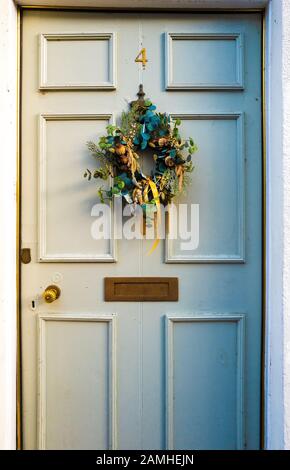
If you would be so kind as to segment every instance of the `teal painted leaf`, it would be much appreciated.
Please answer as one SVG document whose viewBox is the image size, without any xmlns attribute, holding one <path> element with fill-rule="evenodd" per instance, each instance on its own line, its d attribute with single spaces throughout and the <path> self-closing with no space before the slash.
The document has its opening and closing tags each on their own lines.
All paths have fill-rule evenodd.
<svg viewBox="0 0 290 470">
<path fill-rule="evenodd" d="M 141 149 L 144 150 L 145 150 L 145 149 L 147 146 L 147 140 L 143 140 L 141 144 Z"/>
<path fill-rule="evenodd" d="M 142 132 L 141 135 L 144 141 L 145 139 L 146 141 L 150 139 L 150 135 L 147 133 Z"/>
</svg>

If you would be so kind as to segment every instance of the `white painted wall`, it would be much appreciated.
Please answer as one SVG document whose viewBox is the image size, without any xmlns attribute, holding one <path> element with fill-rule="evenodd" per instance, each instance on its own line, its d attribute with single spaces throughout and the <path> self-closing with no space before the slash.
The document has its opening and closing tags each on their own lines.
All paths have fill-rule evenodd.
<svg viewBox="0 0 290 470">
<path fill-rule="evenodd" d="M 130 0 L 15 0 L 20 4 L 88 6 L 137 7 L 171 7 L 224 8 L 259 7 L 268 3 L 267 20 L 267 190 L 267 305 L 266 345 L 267 351 L 266 374 L 266 446 L 270 449 L 290 449 L 290 0 L 214 0 Z M 1 158 L 0 175 L 0 449 L 15 448 L 15 420 L 16 332 L 16 267 L 15 257 L 16 235 L 16 198 L 15 194 L 16 174 L 16 55 L 17 18 L 13 0 L 0 0 L 0 154 Z"/>
<path fill-rule="evenodd" d="M 266 350 L 267 355 L 266 368 L 266 447 L 270 449 L 290 449 L 290 0 L 271 0 L 269 4 L 267 19 L 267 55 L 266 64 L 267 94 L 266 98 L 267 106 L 267 305 Z"/>
<path fill-rule="evenodd" d="M 16 440 L 15 433 L 16 416 L 15 412 L 16 394 L 16 190 L 16 151 L 17 121 L 16 104 L 17 74 L 16 70 L 17 64 L 17 14 L 15 6 L 11 0 L 1 0 L 0 11 L 0 449 L 14 449 Z"/>
<path fill-rule="evenodd" d="M 283 166 L 282 170 L 283 192 L 283 233 L 284 237 L 283 242 L 283 291 L 282 295 L 283 303 L 283 315 L 282 313 L 283 323 L 282 331 L 283 345 L 282 357 L 283 363 L 283 392 L 284 414 L 285 419 L 284 424 L 284 448 L 290 449 L 290 4 L 289 0 L 283 0 L 282 21 L 282 137 L 283 141 L 282 146 Z"/>
</svg>

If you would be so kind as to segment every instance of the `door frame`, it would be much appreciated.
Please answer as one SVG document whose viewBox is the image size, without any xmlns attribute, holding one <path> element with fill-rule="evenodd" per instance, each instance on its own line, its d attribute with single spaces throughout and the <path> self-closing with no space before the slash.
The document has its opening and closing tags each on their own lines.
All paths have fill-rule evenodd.
<svg viewBox="0 0 290 470">
<path fill-rule="evenodd" d="M 290 134 L 284 127 L 287 115 L 283 113 L 282 99 L 285 95 L 286 81 L 290 79 L 290 65 L 283 68 L 283 59 L 290 56 L 290 47 L 283 38 L 283 26 L 278 26 L 286 13 L 290 14 L 290 7 L 277 0 L 210 0 L 204 0 L 202 12 L 220 13 L 226 11 L 236 12 L 259 11 L 263 13 L 263 68 L 262 72 L 263 104 L 262 110 L 263 128 L 263 349 L 262 356 L 263 360 L 261 386 L 262 390 L 262 399 L 261 448 L 286 448 L 290 446 L 290 436 L 285 433 L 290 426 L 290 411 L 287 407 L 287 391 L 290 387 L 290 372 L 287 368 L 287 353 L 290 343 L 289 321 L 286 314 L 290 308 L 290 296 L 286 290 L 290 275 L 290 269 L 286 265 L 287 258 L 286 243 L 290 238 L 290 230 L 287 226 L 286 212 L 283 202 L 286 195 L 290 196 L 290 177 L 282 179 L 286 168 L 290 171 L 290 159 L 285 148 L 286 144 L 290 139 Z M 4 220 L 6 240 L 11 239 L 8 248 L 13 257 L 1 257 L 5 247 L 0 246 L 0 279 L 4 274 L 10 282 L 0 286 L 0 299 L 4 301 L 4 307 L 0 321 L 0 325 L 5 327 L 0 334 L 0 341 L 5 338 L 0 364 L 0 384 L 4 394 L 4 411 L 0 410 L 0 427 L 5 428 L 5 436 L 0 434 L 0 448 L 14 448 L 17 434 L 17 448 L 21 448 L 21 364 L 20 285 L 20 138 L 20 107 L 21 103 L 20 88 L 20 80 L 21 12 L 23 8 L 95 9 L 108 8 L 133 11 L 140 7 L 140 2 L 121 0 L 109 1 L 99 0 L 6 0 L 4 21 L 9 37 L 5 39 L 9 50 L 9 57 L 15 58 L 14 62 L 10 60 L 5 75 L 12 74 L 15 78 L 8 101 L 5 105 L 7 123 L 6 130 L 15 130 L 15 139 L 7 144 L 6 153 L 7 159 L 12 161 L 10 172 L 3 189 L 14 189 L 11 203 L 9 202 L 11 213 L 7 221 L 7 211 L 3 212 L 0 205 L 0 225 Z M 144 0 L 142 9 L 159 10 L 169 10 L 168 5 L 173 9 L 181 11 L 202 11 L 198 8 L 199 0 L 179 0 L 177 8 L 174 0 Z M 8 366 L 2 371 L 3 361 L 7 361 Z M 18 314 L 11 318 L 11 308 Z M 15 259 L 15 266 L 11 268 L 11 259 Z M 271 227 L 281 227 L 281 230 L 271 230 Z M 14 419 L 17 414 L 17 431 Z M 273 123 L 270 116 L 274 114 L 275 118 Z M 0 199 L 2 196 L 2 187 L 0 187 Z M 16 405 L 14 398 L 17 389 Z M 10 380 L 6 376 L 7 368 Z M 15 377 L 17 370 L 17 388 Z"/>
</svg>

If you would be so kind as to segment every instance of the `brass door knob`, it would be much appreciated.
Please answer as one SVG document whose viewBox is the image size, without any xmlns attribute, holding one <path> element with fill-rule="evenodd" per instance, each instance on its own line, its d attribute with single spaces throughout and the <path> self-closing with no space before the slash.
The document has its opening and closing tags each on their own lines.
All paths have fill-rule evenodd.
<svg viewBox="0 0 290 470">
<path fill-rule="evenodd" d="M 49 285 L 45 290 L 42 295 L 45 301 L 45 302 L 50 303 L 54 302 L 56 300 L 60 297 L 61 293 L 61 291 L 59 287 L 55 285 Z"/>
</svg>

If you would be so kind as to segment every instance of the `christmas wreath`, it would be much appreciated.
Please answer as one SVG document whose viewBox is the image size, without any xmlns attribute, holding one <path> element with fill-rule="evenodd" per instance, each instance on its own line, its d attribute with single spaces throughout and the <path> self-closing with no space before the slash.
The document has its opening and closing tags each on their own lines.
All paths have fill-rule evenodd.
<svg viewBox="0 0 290 470">
<path fill-rule="evenodd" d="M 180 137 L 179 128 L 181 123 L 180 119 L 172 120 L 168 114 L 156 112 L 156 107 L 149 99 L 145 100 L 142 86 L 140 86 L 139 99 L 131 103 L 129 112 L 123 112 L 120 126 L 111 125 L 107 126 L 107 135 L 100 137 L 98 144 L 88 141 L 88 147 L 92 154 L 99 162 L 100 166 L 92 172 L 88 168 L 84 175 L 88 180 L 95 178 L 105 180 L 112 178 L 112 184 L 110 189 L 99 188 L 98 193 L 102 203 L 107 198 L 111 199 L 115 196 L 122 196 L 129 204 L 140 205 L 144 210 L 149 203 L 158 206 L 160 204 L 167 205 L 174 197 L 183 192 L 189 180 L 187 175 L 193 171 L 192 155 L 196 150 L 196 146 L 192 138 L 184 140 Z M 153 158 L 153 169 L 150 175 L 143 174 L 141 152 L 143 152 L 143 158 Z"/>
</svg>

